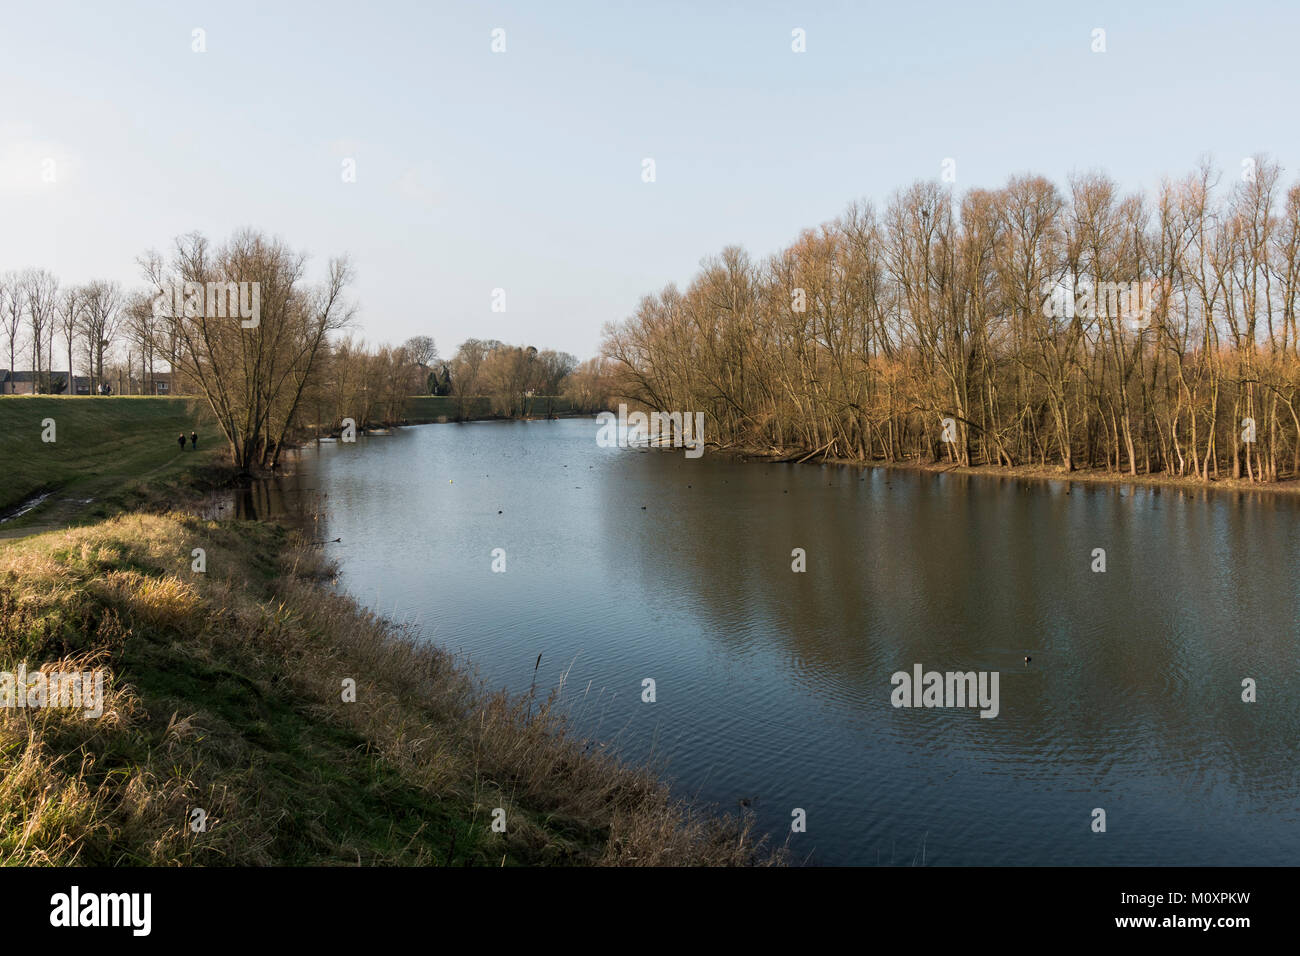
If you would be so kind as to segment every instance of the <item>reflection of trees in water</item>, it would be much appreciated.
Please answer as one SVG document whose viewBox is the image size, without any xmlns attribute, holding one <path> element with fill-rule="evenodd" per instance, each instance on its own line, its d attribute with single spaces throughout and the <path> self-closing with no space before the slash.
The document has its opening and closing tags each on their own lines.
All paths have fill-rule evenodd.
<svg viewBox="0 0 1300 956">
<path fill-rule="evenodd" d="M 873 676 L 873 662 L 888 653 L 873 645 L 885 633 L 891 641 L 901 636 L 879 623 L 893 617 L 885 599 L 918 586 L 907 579 L 916 569 L 906 562 L 867 570 L 874 551 L 866 496 L 844 470 L 837 467 L 689 462 L 678 453 L 651 452 L 630 457 L 624 479 L 600 483 L 607 500 L 601 512 L 607 527 L 601 539 L 609 558 L 606 565 L 630 560 L 625 541 L 635 542 L 630 554 L 638 566 L 625 569 L 631 580 L 621 585 L 642 589 L 646 602 L 687 608 L 709 639 L 739 654 L 754 646 L 778 646 L 802 672 L 814 671 L 832 684 L 852 681 L 863 687 Z M 793 573 L 791 551 L 798 546 L 807 552 L 808 571 Z"/>
<path fill-rule="evenodd" d="M 616 477 L 602 483 L 603 566 L 637 602 L 687 610 L 705 638 L 741 661 L 756 648 L 774 648 L 800 688 L 842 700 L 877 716 L 888 713 L 889 676 L 918 662 L 928 670 L 996 670 L 1002 672 L 1003 717 L 996 721 L 944 725 L 953 732 L 1055 742 L 1081 760 L 1135 761 L 1164 750 L 1197 755 L 1232 776 L 1248 770 L 1262 779 L 1246 788 L 1255 794 L 1300 779 L 1295 759 L 1277 761 L 1300 735 L 1300 711 L 1277 708 L 1257 716 L 1240 699 L 1241 677 L 1265 675 L 1292 697 L 1300 693 L 1300 669 L 1285 649 L 1300 614 L 1300 597 L 1288 584 L 1300 571 L 1284 535 L 1266 532 L 1294 519 L 1295 504 L 1261 494 L 1221 496 L 1154 490 L 806 465 L 691 463 L 669 453 L 631 454 Z M 1107 548 L 1108 573 L 1090 572 L 1092 548 Z M 791 549 L 807 551 L 807 572 L 791 571 Z M 1232 765 L 1209 759 L 1230 746 Z M 1121 730 L 1127 746 L 1114 751 Z"/>
<path fill-rule="evenodd" d="M 327 516 L 327 497 L 317 486 L 315 476 L 296 471 L 286 475 L 254 480 L 250 484 L 232 489 L 234 518 L 241 520 L 275 520 L 302 532 L 308 540 L 321 540 L 326 530 Z"/>
<path fill-rule="evenodd" d="M 818 670 L 835 682 L 872 680 L 879 662 L 903 656 L 909 662 L 941 645 L 947 654 L 973 652 L 980 642 L 962 628 L 960 614 L 968 610 L 969 564 L 980 558 L 980 545 L 951 529 L 961 524 L 970 505 L 964 487 L 937 494 L 921 486 L 933 477 L 867 472 L 852 467 L 755 463 L 694 468 L 665 453 L 638 455 L 635 463 L 643 468 L 650 510 L 643 516 L 626 482 L 607 483 L 609 536 L 636 539 L 640 585 L 660 599 L 686 604 L 706 625 L 709 638 L 737 648 L 756 643 L 780 645 L 802 670 Z M 791 569 L 793 548 L 805 549 L 808 569 L 800 574 Z"/>
</svg>

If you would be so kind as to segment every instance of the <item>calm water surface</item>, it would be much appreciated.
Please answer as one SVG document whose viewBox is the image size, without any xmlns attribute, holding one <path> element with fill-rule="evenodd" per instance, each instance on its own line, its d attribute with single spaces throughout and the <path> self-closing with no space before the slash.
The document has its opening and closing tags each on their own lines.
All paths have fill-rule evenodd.
<svg viewBox="0 0 1300 956">
<path fill-rule="evenodd" d="M 489 686 L 527 692 L 540 653 L 539 687 L 562 686 L 581 730 L 609 739 L 631 760 L 659 760 L 680 795 L 730 808 L 750 800 L 761 828 L 783 842 L 795 807 L 807 811 L 807 832 L 791 838 L 796 854 L 821 864 L 1295 864 L 1300 857 L 1299 521 L 1295 503 L 1270 496 L 1124 489 L 825 466 L 743 463 L 666 451 L 598 448 L 595 420 L 423 426 L 301 452 L 292 477 L 255 489 L 241 507 L 315 515 L 315 533 L 341 567 L 341 586 L 363 602 L 470 660 Z M 982 720 L 975 709 L 895 709 L 890 675 L 919 663 L 927 670 L 1000 671 L 1000 715 Z M 793 548 L 807 550 L 807 573 L 791 573 Z M 1258 681 L 1258 703 L 1240 700 L 1245 677 Z M 1094 548 L 1106 549 L 1107 573 L 1090 571 Z M 1097 806 L 1108 813 L 1105 835 L 1089 829 Z M 656 680 L 657 702 L 641 702 L 642 679 Z M 506 550 L 506 574 L 491 571 L 495 547 Z"/>
</svg>

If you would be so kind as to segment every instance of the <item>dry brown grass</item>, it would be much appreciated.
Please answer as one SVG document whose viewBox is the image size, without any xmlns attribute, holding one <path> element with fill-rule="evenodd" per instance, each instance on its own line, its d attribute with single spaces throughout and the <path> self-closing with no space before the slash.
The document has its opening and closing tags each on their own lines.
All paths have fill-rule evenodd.
<svg viewBox="0 0 1300 956">
<path fill-rule="evenodd" d="M 24 864 L 488 864 L 739 865 L 783 862 L 754 838 L 749 821 L 697 811 L 673 799 L 665 785 L 646 769 L 625 766 L 592 741 L 571 734 L 558 694 L 543 702 L 486 693 L 443 650 L 414 640 L 324 585 L 333 572 L 314 549 L 292 545 L 284 531 L 264 524 L 202 521 L 190 515 L 136 515 L 0 545 L 0 670 L 37 667 L 108 670 L 104 717 L 93 721 L 67 709 L 0 710 L 0 862 Z M 207 550 L 208 574 L 190 571 L 193 547 Z M 188 824 L 195 807 L 207 811 L 207 829 L 195 833 Z M 491 831 L 493 809 L 506 810 L 506 833 Z M 343 701 L 343 679 L 356 680 L 356 703 Z"/>
</svg>

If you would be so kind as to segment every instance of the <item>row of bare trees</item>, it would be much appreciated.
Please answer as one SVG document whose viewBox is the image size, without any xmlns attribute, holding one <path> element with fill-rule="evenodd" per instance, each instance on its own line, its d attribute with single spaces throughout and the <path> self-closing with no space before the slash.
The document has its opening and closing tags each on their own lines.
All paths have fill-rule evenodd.
<svg viewBox="0 0 1300 956">
<path fill-rule="evenodd" d="M 9 371 L 16 371 L 21 361 L 29 365 L 33 375 L 32 392 L 72 392 L 72 374 L 78 362 L 89 376 L 92 394 L 104 380 L 105 356 L 116 345 L 125 344 L 143 358 L 146 348 L 151 349 L 154 337 L 149 326 L 147 301 L 124 297 L 117 283 L 97 279 L 83 285 L 62 286 L 57 278 L 44 268 L 9 272 L 0 277 L 0 331 L 6 339 Z M 56 342 L 59 358 L 66 361 L 61 375 L 56 375 Z M 14 392 L 12 381 L 4 391 Z"/>
<path fill-rule="evenodd" d="M 508 345 L 495 340 L 481 340 L 471 338 L 462 343 L 450 365 L 450 394 L 455 400 L 458 417 L 465 418 L 471 414 L 471 400 L 486 396 L 494 414 L 506 417 L 522 417 L 536 413 L 549 415 L 554 411 L 554 398 L 560 395 L 566 378 L 579 366 L 576 358 L 569 353 Z"/>
<path fill-rule="evenodd" d="M 568 401 L 571 411 L 587 414 L 591 414 L 609 409 L 615 385 L 614 364 L 606 357 L 598 355 L 577 365 L 562 382 L 561 394 Z"/>
<path fill-rule="evenodd" d="M 63 391 L 49 379 L 55 331 L 64 331 L 70 370 L 75 342 L 84 345 L 93 393 L 105 377 L 105 352 L 116 343 L 128 344 L 127 361 L 144 382 L 164 365 L 173 382 L 204 398 L 229 444 L 234 464 L 244 471 L 275 466 L 285 446 L 298 434 L 337 430 L 345 417 L 361 428 L 403 422 L 409 396 L 437 391 L 454 394 L 461 417 L 469 417 L 469 400 L 487 398 L 494 414 L 517 417 L 543 410 L 548 414 L 578 361 L 566 353 L 510 346 L 494 341 L 467 340 L 451 362 L 438 367 L 438 350 L 431 336 L 414 336 L 400 346 L 370 346 L 353 338 L 335 335 L 349 326 L 356 310 L 344 297 L 353 272 L 346 258 L 330 260 L 323 283 L 306 281 L 306 255 L 256 231 L 244 230 L 219 246 L 197 233 L 177 238 L 169 257 L 152 251 L 138 259 L 147 287 L 124 294 L 115 283 L 102 282 L 61 290 L 55 277 L 43 269 L 10 274 L 0 284 L 0 310 L 13 364 L 22 335 L 27 334 L 38 391 Z"/>
<path fill-rule="evenodd" d="M 303 397 L 304 416 L 312 416 L 317 430 L 335 431 L 344 418 L 349 418 L 361 429 L 398 424 L 406 418 L 408 397 L 423 392 L 425 385 L 423 370 L 427 363 L 417 356 L 409 343 L 397 347 L 384 345 L 373 347 L 350 336 L 328 343 L 315 374 Z"/>
<path fill-rule="evenodd" d="M 1129 474 L 1165 472 L 1208 479 L 1224 474 L 1262 482 L 1300 473 L 1300 327 L 1300 184 L 1284 190 L 1278 165 L 1256 156 L 1238 181 L 1226 186 L 1208 163 L 1148 194 L 1126 194 L 1103 173 L 1076 174 L 1063 189 L 1037 175 L 1016 176 L 999 190 L 976 189 L 959 196 L 937 183 L 921 182 L 896 193 L 881 211 L 863 202 L 761 263 L 734 246 L 707 260 L 684 293 L 673 286 L 644 299 L 631 319 L 607 327 L 603 353 L 614 366 L 618 395 L 658 410 L 704 410 L 719 442 L 862 460 L 945 460 L 965 464 L 1100 467 Z"/>
</svg>

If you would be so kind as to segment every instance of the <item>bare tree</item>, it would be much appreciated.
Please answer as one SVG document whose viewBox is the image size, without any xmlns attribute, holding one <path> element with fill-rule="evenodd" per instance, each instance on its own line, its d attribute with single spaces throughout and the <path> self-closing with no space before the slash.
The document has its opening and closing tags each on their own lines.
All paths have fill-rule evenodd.
<svg viewBox="0 0 1300 956">
<path fill-rule="evenodd" d="M 412 361 L 423 366 L 431 366 L 438 358 L 438 350 L 432 337 L 425 335 L 418 335 L 408 339 L 403 345 Z"/>
<path fill-rule="evenodd" d="M 198 233 L 178 238 L 170 264 L 153 252 L 139 260 L 162 305 L 158 317 L 167 335 L 174 334 L 178 343 L 176 361 L 182 373 L 200 388 L 230 445 L 234 464 L 243 470 L 276 465 L 300 404 L 327 350 L 327 336 L 350 322 L 355 310 L 342 298 L 353 273 L 345 256 L 330 261 L 325 282 L 315 287 L 304 282 L 306 256 L 252 230 L 240 232 L 216 249 Z M 251 304 L 256 294 L 256 316 L 247 319 L 220 305 L 221 295 L 246 295 Z M 196 289 L 199 307 L 191 308 L 188 294 L 184 308 L 165 307 L 176 287 Z"/>
<path fill-rule="evenodd" d="M 463 419 L 467 417 L 469 398 L 478 395 L 481 386 L 480 375 L 484 363 L 489 353 L 499 343 L 470 338 L 461 344 L 451 364 L 452 394 L 456 401 L 458 419 Z"/>
<path fill-rule="evenodd" d="M 579 364 L 576 357 L 568 353 L 549 350 L 540 351 L 536 358 L 536 374 L 535 379 L 536 387 L 545 398 L 547 416 L 553 414 L 555 397 L 560 394 L 561 384 Z"/>
<path fill-rule="evenodd" d="M 83 307 L 81 313 L 81 328 L 91 360 L 91 393 L 95 393 L 98 387 L 104 384 L 104 354 L 111 346 L 118 333 L 121 317 L 122 295 L 119 285 L 115 282 L 96 280 L 83 287 Z"/>
<path fill-rule="evenodd" d="M 15 370 L 16 344 L 20 333 L 24 311 L 21 290 L 21 278 L 18 273 L 10 272 L 0 278 L 0 324 L 3 328 L 9 342 L 9 369 L 11 373 Z M 11 378 L 9 385 L 10 395 L 15 391 L 15 384 Z"/>
<path fill-rule="evenodd" d="M 123 311 L 123 328 L 127 341 L 134 346 L 139 356 L 141 394 L 153 394 L 154 364 L 160 338 L 160 320 L 154 315 L 153 298 L 147 292 L 138 291 L 127 297 Z"/>
<path fill-rule="evenodd" d="M 79 329 L 83 304 L 83 291 L 77 287 L 68 287 L 61 292 L 58 299 L 56 323 L 58 331 L 63 335 L 67 349 L 67 394 L 75 394 L 73 356 L 74 340 Z"/>
<path fill-rule="evenodd" d="M 33 269 L 24 271 L 20 285 L 23 303 L 31 333 L 33 393 L 49 388 L 42 380 L 44 350 L 48 347 L 47 337 L 52 339 L 57 306 L 58 282 L 54 275 L 43 269 Z"/>
<path fill-rule="evenodd" d="M 538 350 L 534 347 L 517 347 L 499 344 L 488 351 L 479 371 L 478 380 L 489 398 L 494 412 L 499 415 L 509 417 L 519 417 L 529 414 L 538 381 Z"/>
</svg>

